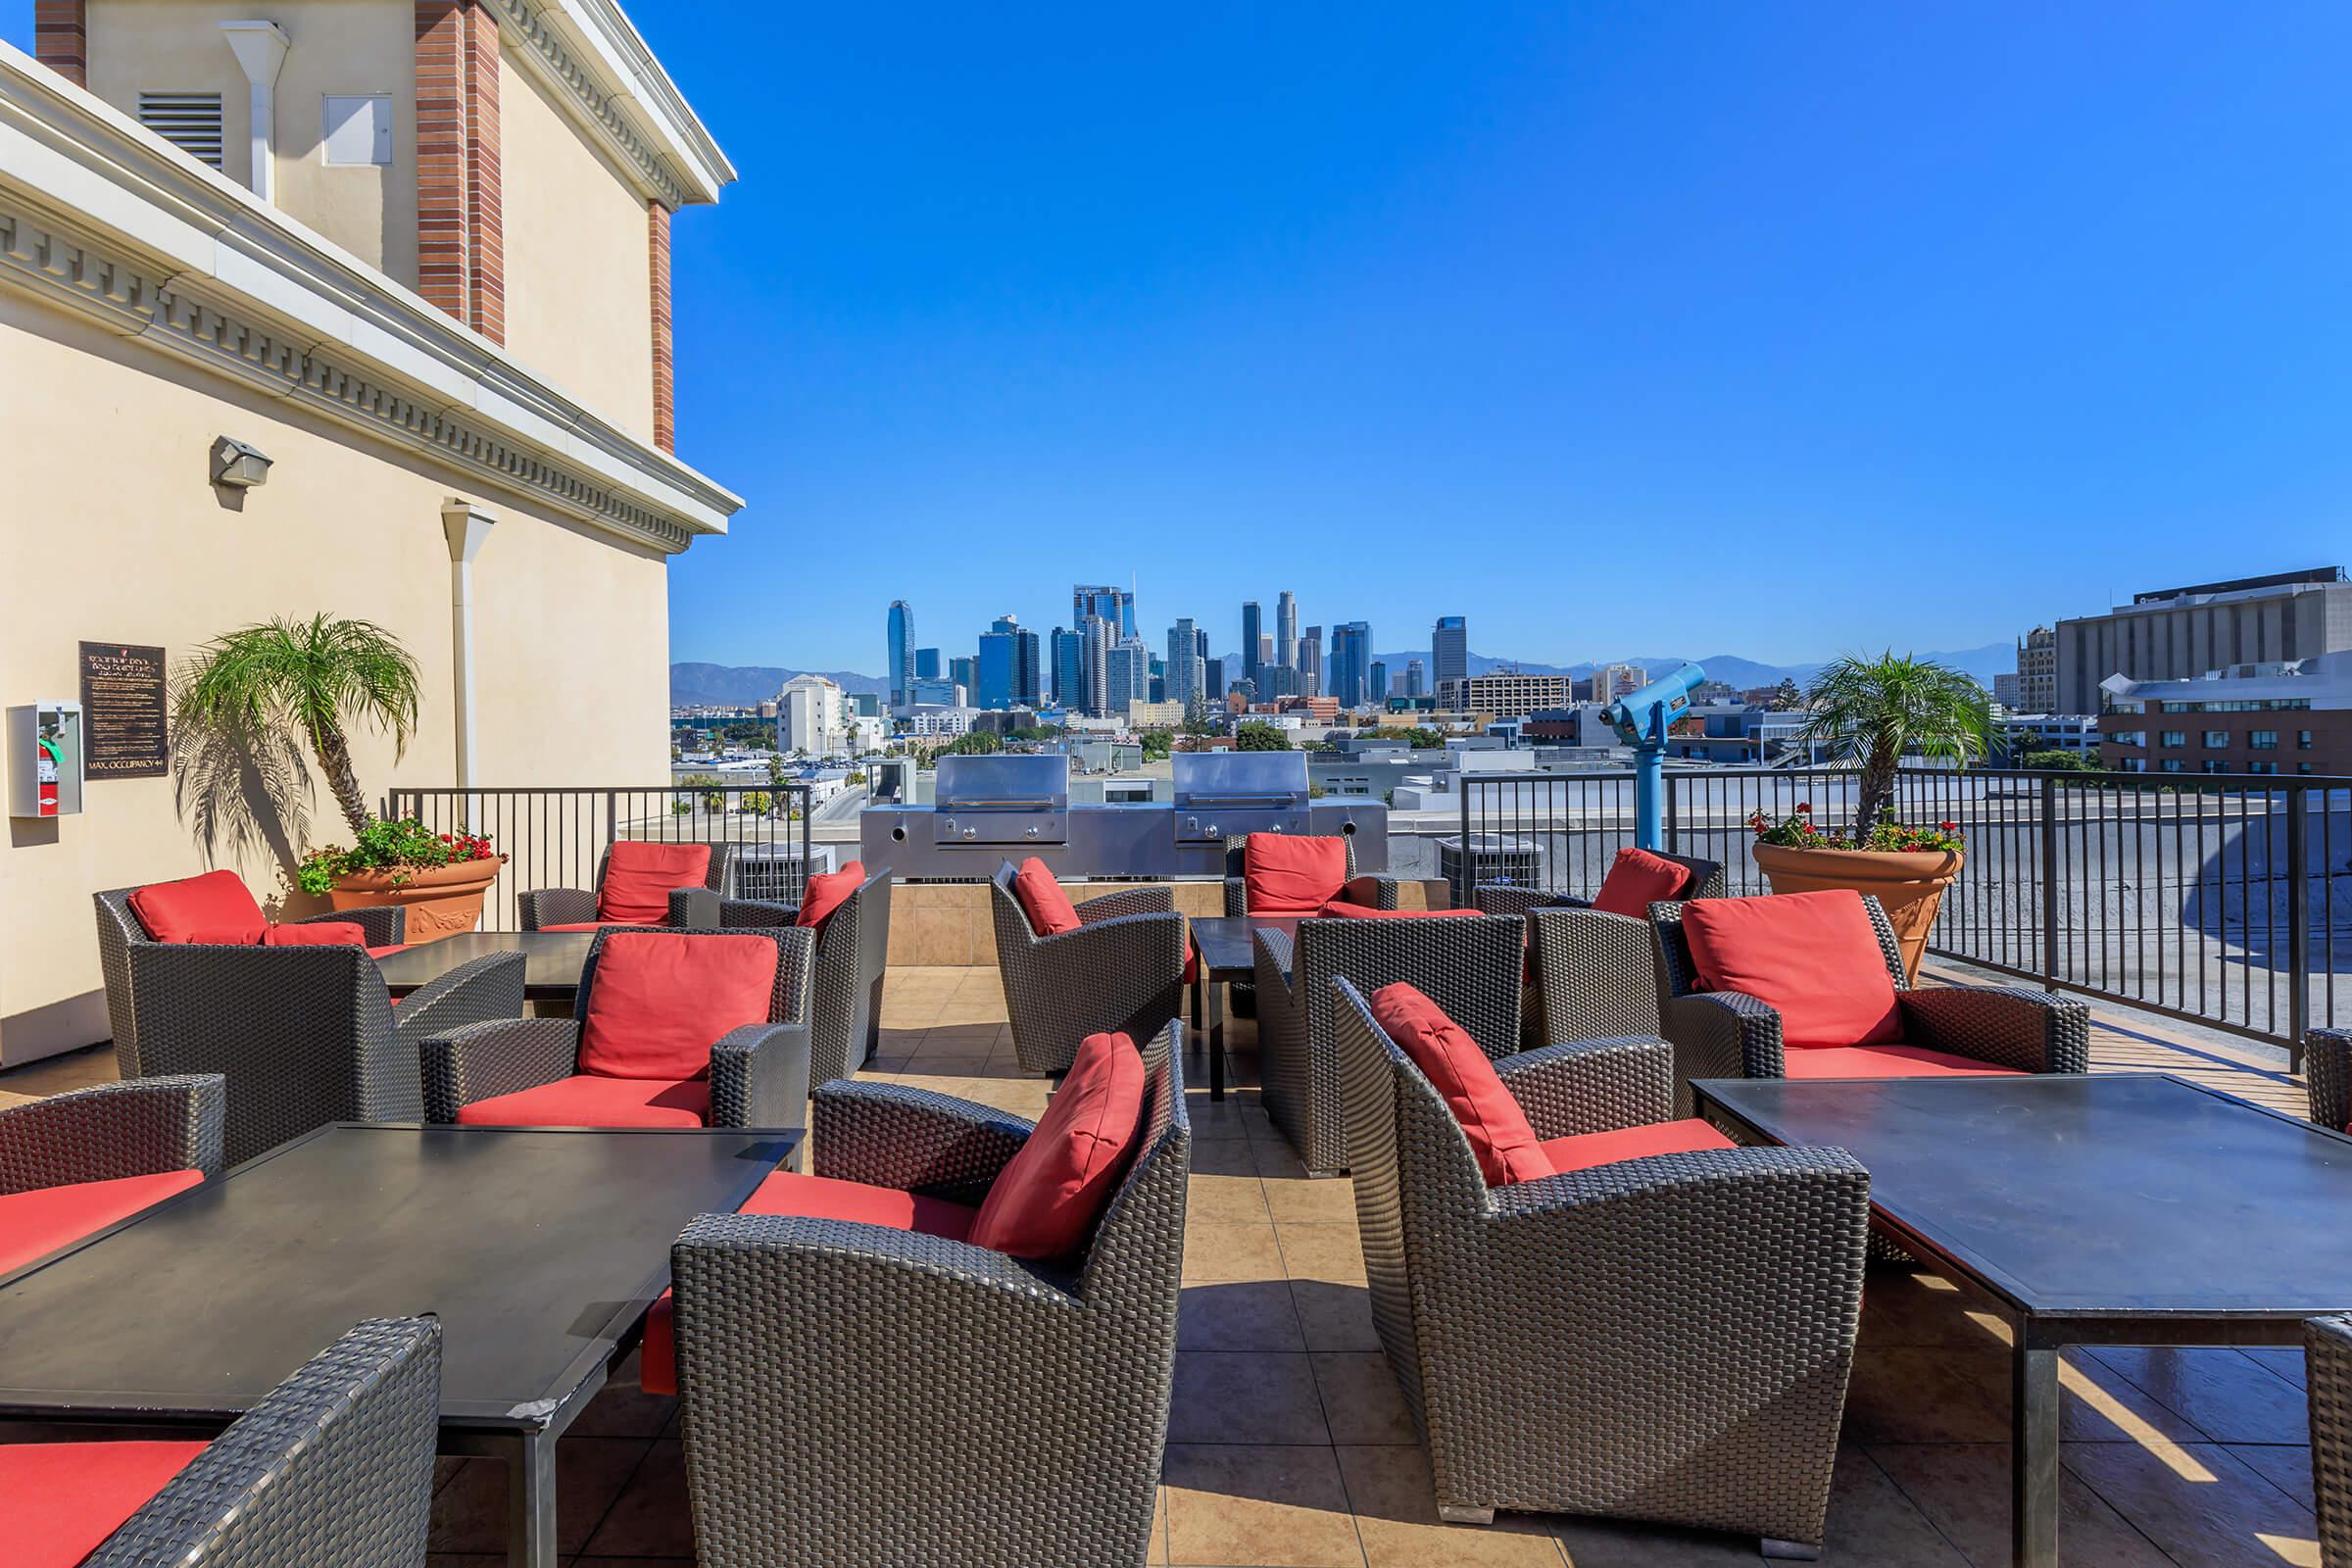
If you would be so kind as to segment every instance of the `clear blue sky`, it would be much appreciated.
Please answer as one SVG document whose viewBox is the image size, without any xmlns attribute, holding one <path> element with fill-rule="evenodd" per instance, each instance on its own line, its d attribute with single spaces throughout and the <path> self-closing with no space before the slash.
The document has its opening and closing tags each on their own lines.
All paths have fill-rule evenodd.
<svg viewBox="0 0 2352 1568">
<path fill-rule="evenodd" d="M 717 209 L 684 214 L 675 229 L 682 456 L 751 499 L 730 540 L 700 543 L 671 568 L 675 658 L 880 671 L 887 601 L 912 601 L 920 642 L 961 653 L 1004 611 L 1043 629 L 1066 617 L 1071 581 L 1139 581 L 1148 635 L 1190 613 L 1236 649 L 1240 601 L 1296 590 L 1305 623 L 1370 619 L 1381 650 L 1424 646 L 1434 615 L 1467 612 L 1475 650 L 1551 662 L 1667 651 L 1809 661 L 1850 646 L 1964 648 L 2147 587 L 2352 558 L 2352 143 L 2342 117 L 2352 6 L 2322 4 L 1199 6 L 693 6 L 643 0 L 632 14 L 744 174 Z"/>
</svg>

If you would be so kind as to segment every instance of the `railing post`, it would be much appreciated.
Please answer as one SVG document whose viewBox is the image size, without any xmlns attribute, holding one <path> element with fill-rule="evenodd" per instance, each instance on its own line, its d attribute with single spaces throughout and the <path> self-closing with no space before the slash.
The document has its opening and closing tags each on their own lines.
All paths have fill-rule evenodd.
<svg viewBox="0 0 2352 1568">
<path fill-rule="evenodd" d="M 1471 831 L 1471 804 L 1472 776 L 1465 772 L 1456 774 L 1459 796 L 1459 851 L 1451 896 L 1451 906 L 1457 908 L 1469 907 L 1472 901 L 1472 885 L 1475 880 L 1475 853 Z"/>
<path fill-rule="evenodd" d="M 798 786 L 801 822 L 801 902 L 806 903 L 808 879 L 812 872 L 812 841 L 813 786 L 805 784 Z"/>
<path fill-rule="evenodd" d="M 2040 812 L 2040 863 L 2039 892 L 2041 922 L 2041 968 L 2045 986 L 2055 990 L 2059 976 L 2057 954 L 2058 931 L 2057 873 L 2059 858 L 2058 824 L 2056 815 L 2057 790 L 2055 777 L 2045 774 L 2039 781 Z"/>
<path fill-rule="evenodd" d="M 2289 785 L 2284 793 L 2289 811 L 2286 836 L 2286 857 L 2289 868 L 2288 938 L 2290 952 L 2289 1074 L 2300 1072 L 2309 1018 L 2310 959 L 2309 955 L 2310 915 L 2307 866 L 2308 829 L 2306 816 L 2309 795 L 2303 787 Z"/>
<path fill-rule="evenodd" d="M 1678 775 L 1670 771 L 1662 771 L 1659 783 L 1663 806 L 1663 824 L 1662 847 L 1667 854 L 1680 854 L 1682 848 L 1679 839 L 1679 814 L 1675 785 Z"/>
</svg>

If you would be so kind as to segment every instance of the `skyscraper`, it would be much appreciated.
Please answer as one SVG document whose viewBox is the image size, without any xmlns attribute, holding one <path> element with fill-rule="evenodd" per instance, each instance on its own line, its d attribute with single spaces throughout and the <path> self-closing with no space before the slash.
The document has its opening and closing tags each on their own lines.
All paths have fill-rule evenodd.
<svg viewBox="0 0 2352 1568">
<path fill-rule="evenodd" d="M 1206 702 L 1204 662 L 1201 654 L 1201 637 L 1194 621 L 1189 616 L 1178 619 L 1168 633 L 1166 674 L 1167 701 L 1186 704 L 1187 710 Z"/>
<path fill-rule="evenodd" d="M 1228 689 L 1228 661 L 1222 657 L 1213 657 L 1205 660 L 1205 696 L 1211 704 L 1221 702 Z"/>
<path fill-rule="evenodd" d="M 1438 618 L 1433 633 L 1433 660 L 1435 676 L 1438 682 L 1468 677 L 1466 616 L 1448 615 Z"/>
<path fill-rule="evenodd" d="M 904 706 L 909 700 L 908 693 L 915 675 L 912 643 L 914 633 L 911 608 L 905 600 L 891 602 L 888 613 L 886 679 L 889 685 L 892 707 Z"/>
<path fill-rule="evenodd" d="M 1134 597 L 1132 593 L 1104 585 L 1075 585 L 1073 589 L 1073 623 L 1082 627 L 1088 614 L 1098 615 L 1109 623 L 1111 644 L 1126 636 L 1138 634 L 1133 624 Z"/>
<path fill-rule="evenodd" d="M 1292 593 L 1286 590 L 1278 594 L 1275 636 L 1275 662 L 1286 667 L 1299 667 L 1299 641 L 1296 601 Z"/>
<path fill-rule="evenodd" d="M 1139 637 L 1127 637 L 1109 649 L 1106 655 L 1106 694 L 1111 714 L 1124 717 L 1130 704 L 1148 700 L 1151 680 L 1151 660 L 1148 645 Z"/>
<path fill-rule="evenodd" d="M 1325 688 L 1328 694 L 1337 698 L 1343 710 L 1360 707 L 1369 699 L 1371 631 L 1367 622 L 1352 621 L 1334 626 L 1331 647 L 1331 663 Z"/>
<path fill-rule="evenodd" d="M 959 686 L 965 691 L 967 700 L 977 687 L 977 659 L 970 657 L 957 657 L 950 660 L 948 677 L 953 684 Z"/>
<path fill-rule="evenodd" d="M 1242 608 L 1242 633 L 1243 676 L 1253 681 L 1259 677 L 1262 635 L 1261 611 L 1257 601 L 1247 601 Z"/>
<path fill-rule="evenodd" d="M 943 674 L 941 650 L 934 648 L 916 649 L 914 656 L 914 673 L 917 678 L 937 678 Z"/>
<path fill-rule="evenodd" d="M 1374 660 L 1368 666 L 1368 677 L 1363 701 L 1366 705 L 1375 707 L 1384 706 L 1389 696 L 1390 682 L 1388 667 L 1385 662 Z"/>
<path fill-rule="evenodd" d="M 1404 695 L 1408 698 L 1418 698 L 1428 694 L 1426 666 L 1423 661 L 1417 658 L 1408 660 L 1404 677 Z"/>
<path fill-rule="evenodd" d="M 1039 699 L 1039 651 L 1037 635 L 1020 627 L 1015 616 L 1009 614 L 997 618 L 979 640 L 978 680 L 974 706 L 994 710 L 1038 706 Z"/>
<path fill-rule="evenodd" d="M 1085 697 L 1083 711 L 1097 716 L 1110 712 L 1107 677 L 1107 653 L 1118 640 L 1113 633 L 1114 623 L 1099 614 L 1089 614 L 1083 621 L 1080 628 L 1084 638 L 1084 663 Z"/>
<path fill-rule="evenodd" d="M 1313 696 L 1323 694 L 1323 664 L 1320 624 L 1305 628 L 1295 641 L 1290 658 L 1283 661 L 1299 671 L 1298 695 Z"/>
<path fill-rule="evenodd" d="M 1063 708 L 1082 711 L 1085 684 L 1085 640 L 1082 632 L 1055 626 L 1050 636 L 1050 649 L 1054 698 Z"/>
</svg>

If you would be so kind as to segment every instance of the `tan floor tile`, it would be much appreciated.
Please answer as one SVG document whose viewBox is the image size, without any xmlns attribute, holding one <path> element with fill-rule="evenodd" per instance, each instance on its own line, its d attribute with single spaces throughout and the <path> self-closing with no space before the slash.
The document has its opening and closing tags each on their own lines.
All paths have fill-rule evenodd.
<svg viewBox="0 0 2352 1568">
<path fill-rule="evenodd" d="M 2300 1388 L 2307 1388 L 2304 1350 L 2298 1348 L 2282 1347 L 2244 1348 L 2241 1352 L 2268 1368 L 2274 1373 Z"/>
<path fill-rule="evenodd" d="M 669 1438 L 656 1442 L 587 1544 L 586 1551 L 590 1556 L 692 1557 L 695 1551 L 681 1443 Z"/>
<path fill-rule="evenodd" d="M 1382 1348 L 1372 1319 L 1368 1288 L 1363 1285 L 1305 1279 L 1291 1280 L 1293 1301 L 1309 1351 L 1378 1350 Z"/>
<path fill-rule="evenodd" d="M 2184 1485 L 2179 1458 L 2131 1444 L 2075 1445 L 2065 1451 L 2065 1464 L 2181 1568 L 2242 1568 L 2249 1564 L 2280 1564 L 2287 1568 L 2319 1568 L 2316 1528 L 2311 1512 L 2216 1444 L 2186 1446 L 2180 1450 L 2189 1464 L 2201 1466 L 2209 1478 Z"/>
<path fill-rule="evenodd" d="M 1366 1277 L 1358 1233 L 1354 1224 L 1278 1224 L 1276 1228 L 1287 1272 L 1295 1280 L 1308 1279 L 1340 1283 L 1361 1283 Z"/>
<path fill-rule="evenodd" d="M 1440 1523 L 1426 1456 L 1418 1446 L 1344 1446 L 1337 1450 L 1349 1503 L 1353 1509 L 1369 1568 L 1429 1568 L 1437 1563 L 1463 1568 L 1562 1568 L 1563 1550 L 1540 1519 L 1503 1513 L 1489 1527 L 1456 1526 Z"/>
<path fill-rule="evenodd" d="M 1317 1352 L 1309 1357 L 1333 1441 L 1343 1445 L 1418 1445 L 1419 1438 L 1393 1369 L 1384 1352 Z"/>
<path fill-rule="evenodd" d="M 1958 1549 L 1860 1446 L 1841 1446 L 1836 1459 L 1823 1559 L 1836 1562 L 1866 1562 L 1886 1568 L 1970 1568 Z"/>
<path fill-rule="evenodd" d="M 1309 1178 L 1301 1174 L 1293 1179 L 1265 1178 L 1264 1183 L 1265 1201 L 1278 1227 L 1322 1225 L 1339 1226 L 1352 1230 L 1357 1224 L 1357 1212 L 1352 1184 L 1347 1177 Z"/>
<path fill-rule="evenodd" d="M 2315 1490 L 2310 1448 L 2304 1446 L 2233 1445 L 2226 1446 L 2230 1455 L 2265 1478 L 2307 1510 L 2316 1511 Z"/>
<path fill-rule="evenodd" d="M 1331 1442 L 1313 1373 L 1305 1355 L 1262 1352 L 1178 1351 L 1169 1435 L 1171 1443 L 1324 1445 Z"/>
<path fill-rule="evenodd" d="M 1288 1282 L 1277 1279 L 1185 1286 L 1179 1296 L 1178 1349 L 1303 1352 L 1306 1344 Z"/>
<path fill-rule="evenodd" d="M 1278 1281 L 1284 1278 L 1282 1255 L 1271 1224 L 1230 1225 L 1194 1223 L 1187 1225 L 1182 1279 L 1186 1287 L 1251 1281 Z"/>
<path fill-rule="evenodd" d="M 2218 1442 L 2298 1446 L 2308 1441 L 2307 1396 L 2303 1388 L 2275 1374 L 2265 1364 L 2227 1348 L 2132 1348 L 2096 1347 L 2086 1352 Z"/>
<path fill-rule="evenodd" d="M 567 1437 L 558 1444 L 558 1540 L 562 1552 L 580 1551 L 655 1445 L 651 1439 Z M 505 1546 L 507 1519 L 507 1465 L 497 1459 L 473 1458 L 433 1497 L 429 1545 L 435 1551 L 456 1553 L 498 1552 Z"/>
<path fill-rule="evenodd" d="M 2006 1353 L 1996 1349 L 1989 1352 L 1899 1348 L 1858 1350 L 1849 1386 L 1843 1429 L 1849 1439 L 1865 1443 L 2001 1443 L 2009 1437 Z"/>
<path fill-rule="evenodd" d="M 1166 1493 L 1164 1487 L 1156 1490 L 1151 1540 L 1147 1557 L 1148 1565 L 1162 1565 L 1168 1562 L 1168 1530 Z"/>
<path fill-rule="evenodd" d="M 2011 1467 L 2007 1444 L 1983 1445 L 1869 1445 L 1866 1451 L 1922 1514 L 1961 1550 L 1973 1568 L 2009 1568 Z M 2071 1471 L 2062 1471 L 2060 1529 L 2061 1555 L 2068 1568 L 2169 1568 L 2168 1558 Z"/>
<path fill-rule="evenodd" d="M 1213 1162 L 1220 1146 L 1236 1146 L 1239 1141 L 1219 1141 L 1213 1144 L 1194 1144 L 1195 1163 L 1188 1187 L 1186 1211 L 1189 1222 L 1228 1224 L 1268 1224 L 1272 1221 L 1263 1185 L 1249 1165 L 1246 1148 L 1236 1148 L 1242 1171 L 1239 1175 L 1202 1169 L 1202 1156 L 1205 1152 Z"/>
<path fill-rule="evenodd" d="M 1255 1565 L 1259 1568 L 1362 1568 L 1365 1559 L 1335 1454 L 1329 1447 L 1170 1445 L 1164 1467 L 1171 1563 L 1179 1565 Z"/>
</svg>

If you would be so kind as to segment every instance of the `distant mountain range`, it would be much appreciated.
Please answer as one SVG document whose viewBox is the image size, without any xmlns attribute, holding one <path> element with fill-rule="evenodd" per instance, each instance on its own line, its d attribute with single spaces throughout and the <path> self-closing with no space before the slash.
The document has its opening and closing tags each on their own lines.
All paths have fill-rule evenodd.
<svg viewBox="0 0 2352 1568">
<path fill-rule="evenodd" d="M 729 666 L 699 662 L 679 662 L 671 665 L 671 704 L 679 706 L 749 706 L 774 697 L 784 682 L 805 671 L 773 666 Z M 1786 678 L 1804 684 L 1821 668 L 1820 662 L 1776 665 L 1719 653 L 1697 659 L 1709 677 L 1740 689 L 1773 685 Z M 2015 669 L 2015 645 L 2000 641 L 1973 649 L 1932 652 L 1921 656 L 1954 666 L 1990 688 L 1994 675 Z M 1587 676 L 1597 666 L 1589 661 L 1563 666 L 1472 653 L 1466 658 L 1471 674 L 1485 674 L 1510 664 L 1528 674 Z M 887 682 L 881 677 L 841 670 L 805 672 L 825 675 L 850 692 L 887 693 Z M 1375 654 L 1395 679 L 1402 676 L 1408 661 L 1418 658 L 1430 668 L 1435 661 L 1427 650 Z M 1637 656 L 1608 662 L 1636 663 L 1658 675 L 1693 661 L 1682 656 Z M 1239 669 L 1240 655 L 1227 654 L 1228 668 Z"/>
</svg>

